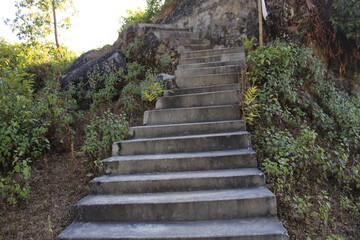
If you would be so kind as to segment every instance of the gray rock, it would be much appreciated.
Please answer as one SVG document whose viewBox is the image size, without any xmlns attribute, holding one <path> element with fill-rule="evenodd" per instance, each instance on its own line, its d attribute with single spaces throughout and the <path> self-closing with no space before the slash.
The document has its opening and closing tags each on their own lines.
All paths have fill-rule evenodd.
<svg viewBox="0 0 360 240">
<path fill-rule="evenodd" d="M 193 0 L 186 0 L 177 6 L 174 11 L 163 19 L 159 20 L 158 23 L 167 24 L 175 24 L 181 27 L 189 28 L 196 32 L 200 33 L 200 37 L 211 40 L 211 43 L 218 46 L 241 46 L 243 41 L 243 35 L 248 35 L 247 31 L 248 24 L 247 24 L 249 12 L 254 8 L 256 8 L 256 1 L 242 0 L 201 0 L 197 1 Z"/>
<path fill-rule="evenodd" d="M 68 70 L 67 68 L 66 74 L 73 71 L 78 68 L 87 63 L 88 62 L 93 59 L 92 55 L 97 51 L 95 50 L 91 50 L 84 53 L 73 62 L 69 68 Z"/>
<path fill-rule="evenodd" d="M 160 81 L 165 83 L 166 90 L 167 89 L 175 89 L 177 88 L 176 81 L 175 82 L 176 78 L 174 75 L 166 74 L 160 74 L 156 76 L 156 79 Z"/>
<path fill-rule="evenodd" d="M 66 89 L 72 82 L 76 84 L 82 81 L 87 82 L 88 74 L 96 70 L 106 73 L 116 71 L 120 68 L 126 68 L 126 61 L 124 55 L 120 51 L 116 50 L 112 50 L 105 54 L 100 56 L 93 59 L 89 59 L 88 56 L 93 53 L 90 51 L 82 55 L 79 59 L 75 60 L 75 61 L 66 74 L 60 78 L 61 89 Z"/>
</svg>

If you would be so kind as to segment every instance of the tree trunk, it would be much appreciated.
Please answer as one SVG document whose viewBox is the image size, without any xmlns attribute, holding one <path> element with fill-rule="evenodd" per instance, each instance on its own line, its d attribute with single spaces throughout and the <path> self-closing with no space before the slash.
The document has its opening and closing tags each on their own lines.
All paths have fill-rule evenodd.
<svg viewBox="0 0 360 240">
<path fill-rule="evenodd" d="M 56 46 L 57 48 L 61 47 L 59 45 L 58 39 L 57 24 L 56 13 L 56 9 L 55 0 L 53 0 L 52 2 L 53 14 L 54 26 L 54 30 L 55 40 Z"/>
<path fill-rule="evenodd" d="M 261 0 L 258 0 L 258 10 L 259 26 L 259 42 L 260 46 L 263 46 L 264 45 L 263 38 L 263 28 L 262 13 L 262 9 Z"/>
</svg>

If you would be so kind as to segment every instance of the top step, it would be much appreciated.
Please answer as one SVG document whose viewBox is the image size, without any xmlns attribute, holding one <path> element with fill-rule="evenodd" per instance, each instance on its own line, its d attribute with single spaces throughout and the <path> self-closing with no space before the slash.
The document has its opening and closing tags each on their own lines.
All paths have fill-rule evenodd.
<svg viewBox="0 0 360 240">
<path fill-rule="evenodd" d="M 153 30 L 159 30 L 174 31 L 189 32 L 192 30 L 189 28 L 181 28 L 174 24 L 151 24 L 141 23 L 137 23 L 133 25 L 135 25 L 139 28 Z"/>
<path fill-rule="evenodd" d="M 209 56 L 213 56 L 217 55 L 226 54 L 239 53 L 244 52 L 243 47 L 237 47 L 235 48 L 229 48 L 213 49 L 203 50 L 187 52 L 188 53 L 183 53 L 181 56 L 181 58 L 192 58 Z"/>
<path fill-rule="evenodd" d="M 191 32 L 187 32 L 175 30 L 171 31 L 172 30 L 156 30 L 158 31 L 154 31 L 154 35 L 159 38 L 161 39 L 168 38 L 199 38 L 199 33 Z"/>
</svg>

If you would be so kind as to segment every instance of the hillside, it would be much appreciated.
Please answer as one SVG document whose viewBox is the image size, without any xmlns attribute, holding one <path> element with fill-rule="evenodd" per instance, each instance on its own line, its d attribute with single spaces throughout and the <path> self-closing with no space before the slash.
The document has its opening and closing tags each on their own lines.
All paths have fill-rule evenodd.
<svg viewBox="0 0 360 240">
<path fill-rule="evenodd" d="M 144 111 L 155 107 L 155 99 L 166 91 L 176 88 L 176 79 L 159 77 L 158 74 L 174 74 L 181 52 L 189 50 L 186 41 L 155 33 L 165 26 L 176 26 L 199 33 L 199 37 L 206 40 L 197 43 L 199 48 L 244 47 L 248 64 L 243 67 L 239 82 L 243 96 L 239 100 L 242 106 L 242 115 L 252 136 L 253 148 L 257 151 L 258 166 L 266 175 L 267 185 L 277 198 L 279 218 L 287 229 L 291 239 L 360 239 L 360 224 L 360 175 L 360 65 L 359 24 L 347 18 L 359 19 L 360 5 L 350 1 L 342 8 L 337 0 L 327 1 L 268 1 L 269 18 L 264 22 L 266 46 L 258 46 L 257 10 L 255 3 L 247 1 L 181 0 L 165 2 L 150 18 L 155 25 L 131 24 L 140 20 L 135 16 L 125 23 L 133 26 L 124 28 L 114 45 L 87 52 L 75 61 L 69 52 L 62 59 L 53 52 L 40 53 L 30 48 L 26 59 L 17 46 L 1 41 L 3 68 L 0 85 L 2 117 L 0 127 L 2 147 L 0 151 L 2 201 L 0 205 L 0 239 L 53 239 L 72 222 L 71 206 L 88 193 L 86 183 L 102 171 L 102 159 L 109 156 L 112 142 L 130 138 L 128 131 L 130 126 L 141 125 Z M 45 62 L 38 61 L 40 55 L 52 56 Z M 154 8 L 148 8 L 143 14 L 148 14 Z"/>
</svg>

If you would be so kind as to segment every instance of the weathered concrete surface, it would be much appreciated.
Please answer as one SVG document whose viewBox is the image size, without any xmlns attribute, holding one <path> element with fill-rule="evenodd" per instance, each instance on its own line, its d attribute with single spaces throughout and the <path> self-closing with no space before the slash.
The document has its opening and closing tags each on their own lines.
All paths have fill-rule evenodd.
<svg viewBox="0 0 360 240">
<path fill-rule="evenodd" d="M 180 27 L 192 28 L 194 32 L 200 32 L 202 37 L 210 39 L 214 43 L 218 45 L 229 46 L 240 46 L 243 41 L 243 35 L 248 35 L 248 22 L 249 14 L 256 6 L 256 1 L 250 0 L 187 0 L 182 3 L 167 17 L 159 21 L 159 23 L 169 23 L 178 25 Z"/>
<path fill-rule="evenodd" d="M 239 64 L 234 65 L 220 66 L 212 67 L 198 68 L 192 69 L 188 69 L 184 70 L 180 69 L 176 70 L 176 75 L 180 77 L 185 76 L 195 76 L 200 75 L 215 74 L 228 73 L 235 72 L 239 72 L 240 68 Z"/>
<path fill-rule="evenodd" d="M 189 88 L 174 89 L 170 91 L 165 92 L 164 96 L 170 96 L 187 94 L 202 93 L 211 92 L 222 91 L 231 90 L 235 90 L 239 89 L 239 85 L 238 83 L 234 83 L 232 84 L 228 84 L 214 85 L 197 87 Z"/>
<path fill-rule="evenodd" d="M 191 58 L 184 58 L 180 59 L 179 63 L 182 65 L 185 64 L 190 64 L 209 63 L 218 62 L 234 60 L 239 60 L 240 63 L 242 63 L 245 58 L 245 54 L 242 52 L 238 53 L 226 54 L 207 56 Z"/>
<path fill-rule="evenodd" d="M 241 169 L 230 169 L 220 170 L 198 171 L 178 172 L 168 173 L 139 174 L 129 175 L 111 175 L 113 176 L 104 175 L 96 178 L 89 183 L 93 194 L 117 194 L 140 193 L 167 192 L 193 191 L 200 190 L 222 189 L 254 187 L 263 186 L 265 183 L 265 179 L 263 173 L 256 168 L 243 168 Z"/>
<path fill-rule="evenodd" d="M 249 133 L 245 131 L 237 131 L 239 132 L 206 134 L 186 136 L 177 136 L 158 138 L 137 139 L 115 142 L 112 147 L 112 152 L 113 156 L 120 155 L 134 155 L 159 154 L 189 152 L 204 152 L 208 151 L 231 150 L 251 148 L 251 138 Z"/>
<path fill-rule="evenodd" d="M 184 108 L 174 109 L 154 110 L 150 110 L 145 112 L 143 122 L 144 125 L 157 125 L 172 124 L 185 123 L 204 122 L 221 121 L 232 120 L 236 120 L 240 119 L 240 105 L 226 105 L 224 106 L 212 106 L 202 107 Z"/>
<path fill-rule="evenodd" d="M 234 60 L 223 61 L 204 63 L 199 63 L 189 64 L 179 65 L 177 70 L 192 69 L 204 68 L 211 67 L 217 67 L 233 65 L 238 65 L 242 66 L 245 65 L 245 60 L 243 59 L 236 59 Z"/>
<path fill-rule="evenodd" d="M 140 155 L 118 156 L 111 157 L 103 161 L 104 167 L 104 172 L 111 175 L 120 174 L 154 173 L 163 172 L 186 171 L 191 171 L 225 169 L 252 167 L 257 167 L 256 153 L 251 149 L 239 149 L 236 150 L 204 152 L 186 153 L 181 153 L 150 155 Z"/>
<path fill-rule="evenodd" d="M 216 74 L 192 75 L 193 76 L 181 76 L 177 77 L 176 82 L 177 86 L 181 87 L 182 88 L 187 88 L 204 86 L 215 85 L 226 84 L 237 83 L 239 79 L 239 77 L 240 71 L 235 71 L 233 72 L 224 73 Z"/>
<path fill-rule="evenodd" d="M 159 109 L 180 108 L 183 107 L 196 107 L 222 105 L 234 105 L 239 103 L 239 90 L 226 90 L 224 91 L 210 92 L 204 93 L 188 94 L 184 95 L 170 96 L 161 97 L 157 100 L 155 109 Z"/>
<path fill-rule="evenodd" d="M 136 222 L 147 221 L 193 221 L 229 219 L 239 218 L 276 216 L 276 202 L 274 194 L 264 187 L 257 187 L 255 188 L 225 189 L 200 191 L 178 192 L 154 193 L 111 195 L 89 195 L 84 198 L 74 205 L 74 211 L 79 221 L 93 221 L 97 222 L 116 221 Z"/>
<path fill-rule="evenodd" d="M 182 58 L 192 58 L 201 57 L 214 56 L 228 54 L 238 53 L 242 53 L 244 52 L 243 47 L 236 47 L 232 48 L 226 48 L 210 49 L 195 51 L 194 51 L 183 53 L 181 55 Z"/>
<path fill-rule="evenodd" d="M 142 50 L 144 57 L 151 59 L 158 54 L 174 55 L 191 50 L 193 50 L 193 44 L 196 47 L 207 48 L 211 46 L 210 41 L 199 37 L 200 34 L 192 32 L 190 28 L 179 28 L 175 25 L 167 24 L 168 25 L 150 24 L 134 24 L 120 33 L 118 40 L 114 45 L 115 48 L 125 52 L 131 42 L 137 39 L 143 41 L 144 45 Z"/>
<path fill-rule="evenodd" d="M 58 239 L 81 240 L 89 239 L 94 240 L 147 240 L 151 239 L 162 240 L 197 240 L 201 239 L 218 240 L 287 240 L 288 238 L 286 231 L 278 219 L 270 217 L 271 218 L 253 218 L 226 220 L 200 221 L 157 223 L 148 222 L 132 223 L 89 223 L 75 222 L 60 235 Z"/>
<path fill-rule="evenodd" d="M 246 131 L 245 121 L 239 120 L 234 120 L 232 121 L 219 121 L 215 122 L 193 123 L 175 124 L 148 126 L 139 126 L 130 128 L 129 134 L 134 138 L 152 138 L 157 137 L 180 136 L 211 133 L 221 133 L 239 131 Z"/>
</svg>

